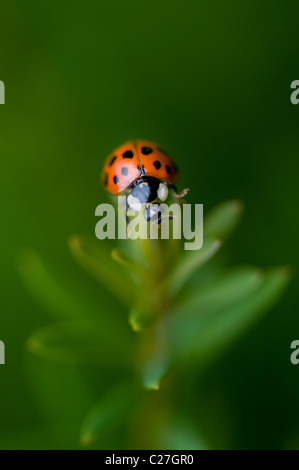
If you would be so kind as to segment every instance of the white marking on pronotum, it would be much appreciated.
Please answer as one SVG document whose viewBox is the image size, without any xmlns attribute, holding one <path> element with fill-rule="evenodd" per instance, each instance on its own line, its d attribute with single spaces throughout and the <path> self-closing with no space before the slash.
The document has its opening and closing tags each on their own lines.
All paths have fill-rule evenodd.
<svg viewBox="0 0 299 470">
<path fill-rule="evenodd" d="M 166 184 L 162 183 L 159 184 L 158 193 L 158 197 L 162 202 L 166 201 L 168 194 L 168 188 Z"/>
<path fill-rule="evenodd" d="M 142 204 L 138 198 L 133 196 L 130 194 L 128 197 L 128 204 L 132 209 L 136 211 L 140 211 L 142 207 Z"/>
<path fill-rule="evenodd" d="M 5 104 L 5 87 L 4 82 L 0 80 L 0 104 Z"/>
</svg>

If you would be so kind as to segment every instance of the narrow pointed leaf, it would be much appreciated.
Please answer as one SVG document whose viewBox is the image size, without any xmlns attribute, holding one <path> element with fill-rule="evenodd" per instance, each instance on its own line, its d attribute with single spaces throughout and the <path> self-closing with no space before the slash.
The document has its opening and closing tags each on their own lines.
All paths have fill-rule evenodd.
<svg viewBox="0 0 299 470">
<path fill-rule="evenodd" d="M 262 271 L 255 267 L 246 266 L 240 267 L 230 268 L 207 282 L 197 286 L 192 286 L 182 299 L 179 307 L 176 312 L 177 316 L 181 315 L 184 319 L 189 315 L 197 317 L 202 314 L 207 315 L 218 309 L 231 305 L 250 293 L 258 286 L 262 283 L 264 277 Z"/>
<path fill-rule="evenodd" d="M 173 418 L 168 421 L 160 424 L 157 437 L 156 448 L 160 449 L 179 450 L 206 450 L 209 448 L 195 427 L 189 422 L 184 418 Z"/>
<path fill-rule="evenodd" d="M 120 249 L 121 248 L 114 248 L 111 253 L 112 258 L 118 263 L 126 269 L 133 278 L 134 279 L 139 282 L 142 280 L 145 275 L 147 271 L 145 268 L 137 264 L 125 251 Z"/>
<path fill-rule="evenodd" d="M 155 317 L 154 312 L 153 312 L 149 309 L 147 304 L 137 303 L 139 304 L 134 305 L 132 309 L 130 311 L 128 319 L 130 325 L 135 332 L 139 332 L 150 326 Z"/>
<path fill-rule="evenodd" d="M 134 343 L 134 335 L 130 332 L 129 328 L 125 329 L 120 327 L 117 323 L 113 325 L 102 322 L 92 321 L 73 321 L 51 325 L 41 328 L 32 334 L 27 341 L 27 347 L 29 351 L 40 357 L 49 361 L 68 362 L 86 362 L 96 364 L 100 367 L 122 366 L 126 365 L 129 366 L 133 358 L 132 353 L 132 346 Z"/>
<path fill-rule="evenodd" d="M 170 362 L 169 357 L 162 355 L 164 354 L 160 354 L 149 359 L 143 366 L 141 374 L 142 383 L 145 389 L 159 390 L 161 381 L 164 378 L 168 371 L 170 366 Z"/>
<path fill-rule="evenodd" d="M 247 267 L 242 267 L 229 270 L 214 280 L 209 282 L 207 286 L 200 286 L 195 290 L 191 291 L 181 303 L 174 312 L 169 321 L 170 325 L 170 334 L 173 339 L 177 355 L 186 355 L 195 348 L 197 347 L 202 331 L 207 323 L 217 321 L 217 314 L 220 315 L 226 310 L 231 308 L 239 302 L 246 301 L 247 297 L 256 291 L 256 289 L 262 285 L 264 279 L 260 271 L 255 268 Z"/>
<path fill-rule="evenodd" d="M 140 373 L 143 386 L 147 389 L 159 390 L 160 384 L 162 380 L 168 372 L 171 364 L 171 360 L 169 344 L 169 336 L 166 328 L 167 324 L 163 321 L 147 332 L 143 338 L 143 349 L 140 354 Z"/>
<path fill-rule="evenodd" d="M 77 302 L 67 290 L 58 283 L 45 266 L 40 256 L 35 251 L 26 251 L 19 256 L 17 264 L 18 269 L 23 281 L 30 292 L 45 309 L 47 311 L 56 317 L 61 318 L 73 318 L 88 314 L 86 307 L 84 308 Z"/>
<path fill-rule="evenodd" d="M 205 240 L 201 249 L 197 251 L 187 252 L 184 253 L 169 276 L 165 283 L 165 290 L 172 295 L 176 293 L 180 290 L 182 286 L 186 283 L 195 271 L 197 270 L 213 256 L 217 252 L 221 245 L 220 240 Z"/>
<path fill-rule="evenodd" d="M 120 385 L 101 398 L 97 404 L 91 409 L 85 418 L 82 426 L 80 442 L 84 446 L 89 446 L 95 439 L 99 438 L 108 432 L 121 425 L 129 416 L 131 412 L 138 402 L 138 394 L 131 384 L 129 385 Z"/>
<path fill-rule="evenodd" d="M 258 282 L 245 296 L 236 297 L 236 301 L 231 299 L 232 303 L 229 306 L 228 297 L 221 307 L 221 295 L 216 303 L 211 299 L 212 304 L 203 302 L 200 309 L 200 301 L 197 305 L 193 305 L 194 311 L 185 316 L 181 315 L 179 321 L 174 320 L 171 334 L 173 341 L 173 348 L 177 357 L 186 358 L 195 358 L 202 362 L 210 357 L 214 356 L 232 341 L 241 333 L 253 324 L 279 297 L 283 291 L 290 277 L 287 269 L 281 268 L 272 270 L 263 277 L 262 282 Z M 226 295 L 224 291 L 222 295 Z"/>
<path fill-rule="evenodd" d="M 209 354 L 213 355 L 232 341 L 237 336 L 249 327 L 276 302 L 283 292 L 290 278 L 290 274 L 288 270 L 282 268 L 274 270 L 266 274 L 264 281 L 261 286 L 257 287 L 256 291 L 248 295 L 247 299 L 237 303 L 234 307 L 218 315 L 215 322 L 209 322 L 205 331 L 202 335 L 202 341 L 198 350 L 201 355 L 205 356 Z"/>
<path fill-rule="evenodd" d="M 239 223 L 243 210 L 243 203 L 238 200 L 232 200 L 220 204 L 213 209 L 204 219 L 203 227 L 204 233 L 204 240 L 207 238 L 214 238 L 222 240 L 226 240 L 231 234 L 235 229 Z"/>
<path fill-rule="evenodd" d="M 126 270 L 112 259 L 111 255 L 111 251 L 104 242 L 92 239 L 91 237 L 81 236 L 72 236 L 69 241 L 70 250 L 76 260 L 93 275 L 116 297 L 123 303 L 130 306 L 135 292 L 135 284 L 133 280 L 128 277 Z"/>
</svg>

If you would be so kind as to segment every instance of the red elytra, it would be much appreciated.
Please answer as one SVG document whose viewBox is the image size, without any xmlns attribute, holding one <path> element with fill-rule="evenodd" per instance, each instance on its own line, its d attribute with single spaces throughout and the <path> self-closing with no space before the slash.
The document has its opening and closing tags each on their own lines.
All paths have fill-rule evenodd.
<svg viewBox="0 0 299 470">
<path fill-rule="evenodd" d="M 125 143 L 116 149 L 107 159 L 104 165 L 101 177 L 101 181 L 108 192 L 115 195 L 120 194 L 127 189 L 138 179 L 143 176 L 148 176 L 156 178 L 162 182 L 173 184 L 177 181 L 179 175 L 178 170 L 172 159 L 163 148 L 156 143 L 144 140 L 137 140 Z"/>
</svg>

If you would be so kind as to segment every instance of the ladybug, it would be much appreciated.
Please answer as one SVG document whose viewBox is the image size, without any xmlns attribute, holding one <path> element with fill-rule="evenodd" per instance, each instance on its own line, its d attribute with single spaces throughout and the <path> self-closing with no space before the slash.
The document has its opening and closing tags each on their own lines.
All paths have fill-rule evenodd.
<svg viewBox="0 0 299 470">
<path fill-rule="evenodd" d="M 127 191 L 127 206 L 136 211 L 140 211 L 144 206 L 144 216 L 147 221 L 154 220 L 159 224 L 161 220 L 159 210 L 156 209 L 157 204 L 151 208 L 150 205 L 155 202 L 165 202 L 168 196 L 170 187 L 176 197 L 182 197 L 186 194 L 188 190 L 184 190 L 179 194 L 177 194 L 174 185 L 178 178 L 179 174 L 177 167 L 168 153 L 160 146 L 153 142 L 144 140 L 128 141 L 116 149 L 107 159 L 104 165 L 101 177 L 102 182 L 107 191 L 114 195 L 119 195 Z"/>
</svg>

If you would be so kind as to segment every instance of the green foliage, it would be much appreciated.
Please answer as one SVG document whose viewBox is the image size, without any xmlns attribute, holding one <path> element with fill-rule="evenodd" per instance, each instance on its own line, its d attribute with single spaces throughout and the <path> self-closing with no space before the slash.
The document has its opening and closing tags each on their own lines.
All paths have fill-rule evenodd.
<svg viewBox="0 0 299 470">
<path fill-rule="evenodd" d="M 127 419 L 128 415 L 137 404 L 139 396 L 136 390 L 132 384 L 125 384 L 119 383 L 116 389 L 110 390 L 89 412 L 85 418 L 82 425 L 81 436 L 81 444 L 84 446 L 91 444 L 96 438 L 110 431 L 113 427 L 118 426 Z"/>
<path fill-rule="evenodd" d="M 97 317 L 85 315 L 84 307 L 74 302 L 71 296 L 54 281 L 37 255 L 32 253 L 22 257 L 20 267 L 23 278 L 36 298 L 61 317 L 62 309 L 66 313 L 64 321 L 41 328 L 31 335 L 27 343 L 29 350 L 43 359 L 64 364 L 91 364 L 102 372 L 115 370 L 111 383 L 107 385 L 83 420 L 80 441 L 83 446 L 93 445 L 103 447 L 106 433 L 120 432 L 123 427 L 130 431 L 129 437 L 123 439 L 123 447 L 143 445 L 178 449 L 207 448 L 200 425 L 194 421 L 189 409 L 182 415 L 176 412 L 176 402 L 180 401 L 180 389 L 201 372 L 205 366 L 218 356 L 267 311 L 284 290 L 290 276 L 287 268 L 278 268 L 265 271 L 249 266 L 233 268 L 222 268 L 214 257 L 223 243 L 236 227 L 242 211 L 242 204 L 236 200 L 218 205 L 204 220 L 204 243 L 201 249 L 193 252 L 184 251 L 177 240 L 131 240 L 111 250 L 104 242 L 84 236 L 72 236 L 69 243 L 71 252 L 75 259 L 107 289 L 117 300 L 128 308 L 128 321 L 127 325 L 118 317 L 109 318 L 109 312 L 101 312 Z M 144 431 L 143 440 L 138 434 L 140 415 L 149 424 Z M 204 269 L 209 262 L 218 267 L 206 277 Z M 72 312 L 75 319 L 69 320 Z"/>
</svg>

